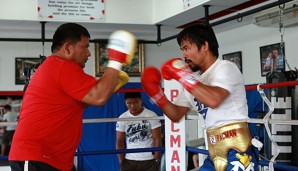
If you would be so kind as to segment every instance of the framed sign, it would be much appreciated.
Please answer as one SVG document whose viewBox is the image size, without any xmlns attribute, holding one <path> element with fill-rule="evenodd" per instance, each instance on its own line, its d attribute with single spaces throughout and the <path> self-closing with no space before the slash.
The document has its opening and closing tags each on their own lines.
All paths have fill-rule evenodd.
<svg viewBox="0 0 298 171">
<path fill-rule="evenodd" d="M 242 56 L 241 51 L 237 51 L 239 52 L 235 52 L 227 54 L 223 54 L 223 60 L 228 60 L 236 64 L 240 71 L 242 72 Z"/>
<path fill-rule="evenodd" d="M 274 44 L 263 46 L 260 47 L 260 58 L 261 72 L 261 76 L 265 76 L 269 73 L 273 71 L 281 72 L 285 71 L 285 63 L 284 56 L 285 52 L 284 47 L 283 45 L 281 49 L 280 43 L 275 43 L 277 44 Z"/>
<path fill-rule="evenodd" d="M 103 22 L 105 18 L 105 1 L 103 0 L 90 0 L 86 1 L 76 0 L 37 0 L 38 9 L 38 15 L 39 19 L 50 20 L 56 21 L 59 20 L 69 21 L 76 20 L 92 22 L 95 21 Z"/>
<path fill-rule="evenodd" d="M 103 40 L 105 41 L 96 42 L 95 45 L 95 75 L 96 77 L 100 77 L 104 72 L 109 60 L 107 53 L 107 41 Z M 134 57 L 132 60 L 131 64 L 122 67 L 122 70 L 126 72 L 129 76 L 140 76 L 144 68 L 144 44 L 139 44 L 137 47 L 137 49 Z"/>
<path fill-rule="evenodd" d="M 40 63 L 40 58 L 32 58 L 20 57 L 16 57 L 15 60 L 15 84 L 18 85 L 24 85 L 26 81 L 26 72 L 31 70 L 33 68 L 38 64 Z"/>
</svg>

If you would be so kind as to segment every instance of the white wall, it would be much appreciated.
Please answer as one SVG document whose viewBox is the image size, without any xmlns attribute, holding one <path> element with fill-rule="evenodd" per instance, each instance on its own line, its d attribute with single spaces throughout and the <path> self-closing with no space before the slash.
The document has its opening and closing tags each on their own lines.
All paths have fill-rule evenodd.
<svg viewBox="0 0 298 171">
<path fill-rule="evenodd" d="M 14 42 L 0 42 L 0 52 L 1 50 L 0 59 L 0 91 L 18 90 L 22 90 L 23 86 L 19 85 L 15 85 L 15 57 L 34 57 L 38 58 L 41 53 L 42 55 L 42 48 L 41 43 L 34 43 Z"/>
<path fill-rule="evenodd" d="M 242 65 L 243 73 L 245 80 L 245 84 L 266 83 L 266 78 L 261 76 L 260 51 L 260 47 L 263 46 L 278 43 L 281 41 L 280 34 L 278 28 L 270 28 L 258 27 L 252 24 L 245 26 L 220 33 L 216 33 L 220 48 L 219 49 L 219 58 L 222 58 L 222 54 L 233 53 L 231 52 L 242 51 Z M 168 59 L 175 57 L 181 57 L 182 53 L 179 48 L 177 44 L 175 39 L 164 43 L 159 47 L 155 45 L 146 45 L 146 64 L 151 65 L 158 67 L 164 62 Z M 297 45 L 298 34 L 297 29 L 298 27 L 285 28 L 284 40 L 285 44 L 285 58 L 289 63 L 291 68 L 298 67 L 298 60 L 296 51 Z M 287 66 L 286 65 L 286 69 L 289 70 Z"/>
<path fill-rule="evenodd" d="M 266 83 L 266 77 L 261 77 L 260 54 L 260 47 L 263 46 L 278 43 L 281 41 L 280 34 L 278 28 L 268 28 L 258 27 L 252 24 L 246 26 L 234 29 L 224 32 L 217 34 L 217 36 L 220 46 L 220 55 L 233 52 L 240 51 L 242 52 L 243 73 L 245 80 L 245 84 Z M 293 27 L 291 28 L 286 28 L 284 37 L 285 47 L 285 58 L 288 62 L 290 64 L 291 68 L 298 67 L 297 55 L 296 51 L 297 45 L 297 40 L 298 36 L 297 27 Z M 286 67 L 287 71 L 289 69 Z"/>
<path fill-rule="evenodd" d="M 156 0 L 109 0 L 105 2 L 105 19 L 104 23 L 134 24 L 154 24 L 163 20 L 171 17 L 187 10 L 183 10 L 183 1 L 179 0 L 162 0 L 164 1 Z M 29 20 L 34 21 L 38 20 L 37 9 L 38 0 L 0 0 L 0 19 L 9 20 Z M 16 10 L 18 8 L 21 10 Z"/>
<path fill-rule="evenodd" d="M 159 46 L 150 44 L 151 45 L 146 45 L 145 53 L 146 57 L 145 62 L 146 65 L 152 65 L 158 67 L 159 69 L 161 65 L 169 59 L 178 57 L 182 57 L 182 51 L 181 51 L 179 46 L 176 41 L 176 39 L 174 39 L 163 43 Z"/>
<path fill-rule="evenodd" d="M 266 81 L 265 77 L 261 77 L 260 56 L 259 47 L 262 46 L 277 43 L 280 41 L 280 36 L 277 28 L 263 28 L 252 25 L 248 25 L 243 27 L 216 34 L 220 45 L 219 53 L 220 51 L 220 59 L 223 54 L 239 51 L 242 51 L 243 73 L 246 84 L 265 83 Z M 0 91 L 9 91 L 22 90 L 23 86 L 19 85 L 15 85 L 15 57 L 38 57 L 39 54 L 42 54 L 42 46 L 40 42 L 0 42 Z M 158 67 L 167 60 L 174 57 L 181 57 L 182 53 L 177 44 L 175 39 L 163 43 L 159 46 L 152 44 L 147 44 L 145 47 L 145 65 L 152 65 Z M 297 27 L 292 28 L 287 28 L 285 31 L 284 42 L 285 40 L 285 56 L 292 68 L 298 67 L 298 63 L 296 51 L 297 44 L 296 44 L 298 36 Z M 95 71 L 94 66 L 94 51 L 92 54 L 86 65 L 85 71 L 90 75 L 94 75 Z M 45 56 L 50 54 L 50 43 L 45 43 Z M 137 77 L 130 78 L 130 82 L 138 82 L 141 80 Z M 92 43 L 90 45 L 90 50 L 93 51 L 94 47 Z M 39 33 L 36 33 L 36 36 L 32 35 L 32 37 L 40 37 Z M 9 35 L 9 32 L 5 33 Z"/>
<path fill-rule="evenodd" d="M 148 24 L 153 22 L 152 13 L 152 2 L 145 0 L 131 0 L 127 1 L 119 0 L 110 0 L 105 2 L 106 8 L 105 12 L 106 18 L 105 23 L 128 23 L 132 24 L 135 23 L 139 24 L 143 23 Z M 0 0 L 0 19 L 9 20 L 30 20 L 34 21 L 38 20 L 37 9 L 38 0 Z M 119 11 L 125 12 L 125 15 L 120 15 Z M 139 15 L 135 15 L 136 11 Z M 15 10 L 19 8 L 21 10 Z"/>
<path fill-rule="evenodd" d="M 179 0 L 154 0 L 153 3 L 153 16 L 155 21 L 158 22 L 164 20 L 180 13 L 183 12 L 183 1 Z"/>
</svg>

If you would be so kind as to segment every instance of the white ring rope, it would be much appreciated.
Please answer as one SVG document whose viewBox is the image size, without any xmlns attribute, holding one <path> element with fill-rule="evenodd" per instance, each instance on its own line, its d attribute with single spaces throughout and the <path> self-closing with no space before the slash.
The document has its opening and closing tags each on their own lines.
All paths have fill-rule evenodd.
<svg viewBox="0 0 298 171">
<path fill-rule="evenodd" d="M 164 120 L 164 116 L 159 116 L 157 117 L 149 117 L 131 118 L 111 118 L 93 119 L 85 119 L 84 118 L 83 123 L 93 123 L 110 122 L 125 121 L 129 121 L 148 120 Z M 284 125 L 298 125 L 298 120 L 285 120 L 269 119 L 268 122 L 269 124 Z M 261 119 L 249 118 L 248 123 L 255 123 L 264 124 L 264 123 L 263 119 Z M 17 122 L 0 122 L 0 126 L 16 126 L 17 124 Z M 189 115 L 185 118 L 189 120 L 194 120 L 199 119 L 199 116 L 195 115 Z"/>
<path fill-rule="evenodd" d="M 276 149 L 275 153 L 271 159 L 269 165 L 269 171 L 274 171 L 274 169 L 273 165 L 276 159 L 280 152 L 279 146 L 277 144 L 272 137 L 272 135 L 269 126 L 269 119 L 271 115 L 274 110 L 274 106 L 272 104 L 268 99 L 266 95 L 263 90 L 263 89 L 260 88 L 260 84 L 258 84 L 257 89 L 260 95 L 264 101 L 267 105 L 269 109 L 268 113 L 264 116 L 263 120 L 265 128 L 269 138 Z"/>
<path fill-rule="evenodd" d="M 145 117 L 129 118 L 111 118 L 95 119 L 85 119 L 84 118 L 83 123 L 91 123 L 106 122 L 110 122 L 125 121 L 133 121 L 148 120 L 163 120 L 164 118 L 164 116 L 159 116 L 157 117 Z"/>
<path fill-rule="evenodd" d="M 273 119 L 269 119 L 268 122 L 269 124 L 278 125 L 298 125 L 298 120 L 283 120 Z M 258 123 L 262 124 L 264 123 L 263 119 L 259 119 L 249 118 L 248 122 L 251 123 Z"/>
<path fill-rule="evenodd" d="M 96 123 L 109 122 L 126 121 L 132 121 L 149 120 L 164 120 L 164 116 L 160 116 L 156 117 L 145 117 L 129 118 L 110 118 L 94 119 L 83 119 L 83 123 Z M 0 122 L 0 126 L 16 126 L 17 124 L 17 122 Z"/>
</svg>

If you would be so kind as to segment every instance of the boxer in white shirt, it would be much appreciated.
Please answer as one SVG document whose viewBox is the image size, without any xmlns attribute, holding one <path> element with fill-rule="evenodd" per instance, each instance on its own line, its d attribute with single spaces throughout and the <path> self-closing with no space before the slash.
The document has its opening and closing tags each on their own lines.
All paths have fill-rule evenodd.
<svg viewBox="0 0 298 171">
<path fill-rule="evenodd" d="M 145 91 L 159 106 L 166 115 L 173 121 L 179 121 L 190 110 L 195 110 L 204 120 L 204 126 L 207 130 L 207 136 L 208 150 L 210 155 L 199 170 L 215 170 L 219 171 L 230 170 L 254 170 L 258 170 L 257 161 L 257 157 L 254 152 L 255 150 L 251 143 L 251 137 L 247 123 L 248 117 L 248 110 L 243 76 L 237 67 L 233 62 L 218 59 L 218 43 L 213 30 L 210 26 L 198 24 L 186 28 L 178 34 L 177 40 L 186 62 L 179 58 L 172 59 L 163 64 L 161 68 L 161 73 L 156 67 L 147 67 L 142 74 L 142 84 Z M 160 86 L 162 77 L 167 80 L 174 79 L 181 83 L 184 88 L 175 102 L 171 103 L 164 94 Z M 193 72 L 194 66 L 199 72 Z"/>
</svg>

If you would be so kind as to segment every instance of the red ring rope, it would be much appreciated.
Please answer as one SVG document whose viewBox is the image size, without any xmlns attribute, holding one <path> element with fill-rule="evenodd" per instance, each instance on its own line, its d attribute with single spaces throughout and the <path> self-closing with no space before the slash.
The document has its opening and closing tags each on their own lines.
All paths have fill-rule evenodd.
<svg viewBox="0 0 298 171">
<path fill-rule="evenodd" d="M 277 83 L 263 84 L 260 85 L 260 88 L 264 89 L 267 88 L 275 88 L 279 87 L 294 86 L 298 85 L 298 80 L 294 80 L 296 81 L 281 82 Z M 25 93 L 22 91 L 0 91 L 0 96 L 21 96 Z M 145 91 L 141 88 L 122 88 L 117 91 L 115 91 L 119 93 L 124 92 L 143 92 Z M 244 89 L 249 90 L 255 90 L 257 89 L 257 85 L 249 85 L 244 87 L 246 88 Z"/>
</svg>

